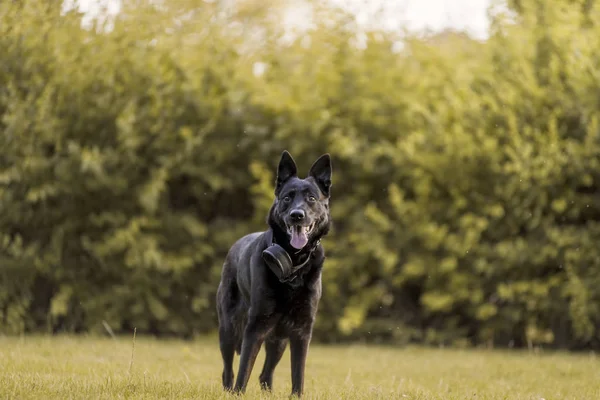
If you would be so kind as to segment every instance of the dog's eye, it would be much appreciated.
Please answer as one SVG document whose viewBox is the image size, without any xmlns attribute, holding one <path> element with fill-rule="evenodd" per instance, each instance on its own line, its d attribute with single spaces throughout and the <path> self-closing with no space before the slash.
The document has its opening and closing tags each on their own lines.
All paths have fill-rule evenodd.
<svg viewBox="0 0 600 400">
<path fill-rule="evenodd" d="M 317 199 L 313 196 L 309 196 L 308 199 L 309 202 L 315 202 L 316 200 Z"/>
<path fill-rule="evenodd" d="M 284 202 L 287 203 L 291 201 L 291 198 L 289 196 L 285 196 L 283 199 Z"/>
</svg>

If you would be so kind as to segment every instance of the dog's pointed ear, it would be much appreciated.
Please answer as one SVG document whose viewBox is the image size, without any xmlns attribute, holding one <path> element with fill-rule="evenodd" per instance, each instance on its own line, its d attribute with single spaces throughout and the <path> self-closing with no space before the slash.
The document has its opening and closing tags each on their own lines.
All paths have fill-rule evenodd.
<svg viewBox="0 0 600 400">
<path fill-rule="evenodd" d="M 331 158 L 329 154 L 324 154 L 315 161 L 311 167 L 309 172 L 309 176 L 313 177 L 323 194 L 328 197 L 330 196 L 331 180 L 332 175 L 332 171 Z"/>
<path fill-rule="evenodd" d="M 284 150 L 281 156 L 279 164 L 277 173 L 276 182 L 275 194 L 278 194 L 283 184 L 289 179 L 293 177 L 297 176 L 297 167 L 295 162 L 291 155 L 288 151 Z"/>
</svg>

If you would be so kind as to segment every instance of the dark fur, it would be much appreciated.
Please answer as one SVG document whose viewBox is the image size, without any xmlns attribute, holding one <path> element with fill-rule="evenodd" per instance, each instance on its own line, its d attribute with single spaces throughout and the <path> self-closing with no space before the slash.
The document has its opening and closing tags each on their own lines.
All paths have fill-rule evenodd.
<svg viewBox="0 0 600 400">
<path fill-rule="evenodd" d="M 313 165 L 306 180 L 298 178 L 296 164 L 288 152 L 284 150 L 278 167 L 274 201 L 268 216 L 268 231 L 246 235 L 232 245 L 225 260 L 217 293 L 217 309 L 219 321 L 219 337 L 224 366 L 222 380 L 225 389 L 244 393 L 256 358 L 261 346 L 265 343 L 266 357 L 259 381 L 263 389 L 271 390 L 274 370 L 280 360 L 289 340 L 291 353 L 292 393 L 301 396 L 303 391 L 305 363 L 321 292 L 321 271 L 325 255 L 319 240 L 330 230 L 329 202 L 331 181 L 331 162 L 328 154 L 321 156 Z M 290 283 L 281 283 L 262 260 L 262 252 L 269 245 L 267 241 L 272 233 L 277 244 L 284 247 L 291 257 L 294 265 L 298 265 L 310 258 L 309 262 L 297 272 L 297 277 Z M 289 214 L 294 210 L 302 210 L 306 214 L 303 224 L 307 226 L 314 222 L 315 226 L 309 235 L 309 243 L 300 251 L 291 247 L 287 227 L 295 223 Z M 233 359 L 235 351 L 241 356 L 238 374 L 234 387 Z"/>
</svg>

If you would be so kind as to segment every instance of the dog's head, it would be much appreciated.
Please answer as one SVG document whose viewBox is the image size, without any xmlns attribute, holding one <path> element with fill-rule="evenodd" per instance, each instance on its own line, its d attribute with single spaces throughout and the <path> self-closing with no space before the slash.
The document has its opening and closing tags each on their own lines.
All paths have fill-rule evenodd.
<svg viewBox="0 0 600 400">
<path fill-rule="evenodd" d="M 310 169 L 307 177 L 303 180 L 297 176 L 297 166 L 289 152 L 283 151 L 278 167 L 275 191 L 275 199 L 269 214 L 269 224 L 287 235 L 290 246 L 298 250 L 305 248 L 308 243 L 313 243 L 329 232 L 330 223 L 329 204 L 332 172 L 330 154 L 325 154 L 316 160 Z"/>
</svg>

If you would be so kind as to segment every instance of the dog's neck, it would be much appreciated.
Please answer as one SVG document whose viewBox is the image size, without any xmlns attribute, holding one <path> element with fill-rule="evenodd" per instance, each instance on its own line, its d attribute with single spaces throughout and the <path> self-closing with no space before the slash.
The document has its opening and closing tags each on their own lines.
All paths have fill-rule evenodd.
<svg viewBox="0 0 600 400">
<path fill-rule="evenodd" d="M 289 237 L 287 233 L 277 226 L 270 225 L 270 237 L 272 242 L 277 244 L 284 248 L 291 258 L 294 265 L 299 265 L 305 263 L 320 243 L 320 239 L 316 238 L 310 238 L 309 241 L 305 247 L 299 250 L 291 246 Z"/>
<path fill-rule="evenodd" d="M 282 280 L 280 277 L 280 281 L 294 289 L 296 289 L 304 285 L 307 274 L 310 274 L 314 269 L 315 264 L 311 262 L 316 251 L 320 244 L 320 239 L 316 239 L 310 240 L 304 248 L 299 250 L 292 247 L 289 242 L 287 234 L 279 229 L 271 227 L 265 234 L 265 238 L 268 246 L 276 245 L 284 251 L 288 255 L 292 265 L 290 273 Z"/>
</svg>

